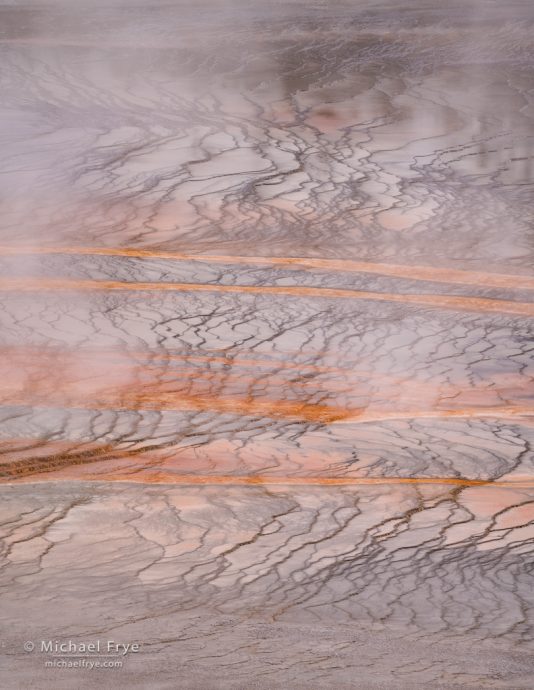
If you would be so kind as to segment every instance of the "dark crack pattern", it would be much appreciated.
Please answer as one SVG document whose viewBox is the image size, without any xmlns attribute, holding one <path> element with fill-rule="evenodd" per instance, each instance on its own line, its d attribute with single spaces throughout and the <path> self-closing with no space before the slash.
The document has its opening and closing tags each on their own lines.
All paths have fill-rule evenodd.
<svg viewBox="0 0 534 690">
<path fill-rule="evenodd" d="M 0 203 L 0 587 L 4 625 L 0 645 L 5 686 L 11 689 L 178 688 L 195 690 L 532 688 L 534 623 L 533 182 L 534 11 L 530 0 L 386 3 L 381 0 L 269 3 L 230 1 L 80 4 L 32 1 L 0 4 Z M 43 670 L 43 656 L 23 652 L 23 640 L 51 639 L 140 641 L 143 650 L 119 671 Z"/>
</svg>

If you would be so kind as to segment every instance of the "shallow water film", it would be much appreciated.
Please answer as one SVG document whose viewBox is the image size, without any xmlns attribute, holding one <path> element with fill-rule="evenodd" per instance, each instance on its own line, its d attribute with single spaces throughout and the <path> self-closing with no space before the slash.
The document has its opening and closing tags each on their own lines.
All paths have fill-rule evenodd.
<svg viewBox="0 0 534 690">
<path fill-rule="evenodd" d="M 122 0 L 0 0 L 0 370 L 1 686 L 9 690 L 175 689 L 194 690 L 393 690 L 534 687 L 534 365 L 534 5 L 531 0 L 392 1 Z"/>
</svg>

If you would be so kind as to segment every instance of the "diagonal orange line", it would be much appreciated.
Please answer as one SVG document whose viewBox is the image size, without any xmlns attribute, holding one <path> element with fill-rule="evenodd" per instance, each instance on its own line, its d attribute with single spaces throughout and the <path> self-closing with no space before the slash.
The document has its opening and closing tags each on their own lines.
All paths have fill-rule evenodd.
<svg viewBox="0 0 534 690">
<path fill-rule="evenodd" d="M 407 304 L 417 304 L 432 308 L 495 313 L 504 313 L 530 317 L 534 317 L 534 303 L 482 298 L 440 295 L 383 293 L 331 288 L 288 286 L 254 286 L 182 283 L 132 282 L 54 279 L 14 278 L 0 279 L 0 290 L 5 292 L 22 291 L 36 292 L 41 291 L 135 291 L 242 293 L 266 295 L 275 294 L 299 297 L 317 297 L 355 299 L 392 302 Z"/>
<path fill-rule="evenodd" d="M 147 411 L 154 410 L 185 411 L 205 411 L 215 413 L 225 413 L 237 415 L 301 421 L 326 425 L 333 424 L 354 424 L 377 423 L 400 420 L 425 419 L 494 419 L 517 420 L 522 423 L 534 416 L 534 407 L 513 405 L 487 407 L 475 406 L 453 409 L 409 409 L 390 411 L 377 408 L 350 408 L 294 401 L 274 400 L 248 400 L 240 398 L 225 398 L 217 396 L 187 396 L 183 394 L 155 393 L 132 395 L 111 395 L 106 398 L 101 393 L 84 399 L 79 396 L 63 399 L 51 393 L 43 396 L 37 401 L 23 394 L 17 393 L 3 395 L 0 401 L 0 406 L 13 405 L 22 405 L 37 409 L 48 407 L 73 410 L 96 410 Z"/>
<path fill-rule="evenodd" d="M 112 481 L 128 483 L 198 485 L 208 486 L 212 485 L 259 486 L 296 486 L 347 487 L 389 485 L 440 485 L 466 487 L 488 487 L 518 489 L 527 489 L 534 488 L 534 478 L 514 481 L 490 480 L 442 477 L 297 477 L 210 475 L 181 475 L 163 471 L 155 471 L 136 474 L 95 474 L 91 476 L 77 477 L 66 477 L 59 481 Z M 49 480 L 34 480 L 30 478 L 18 480 L 16 482 L 39 483 L 43 481 L 58 481 L 51 472 Z M 13 480 L 0 480 L 2 484 L 16 483 Z"/>
<path fill-rule="evenodd" d="M 31 255 L 46 254 L 119 256 L 123 257 L 144 258 L 246 265 L 281 266 L 289 268 L 310 269 L 323 269 L 333 271 L 360 272 L 378 274 L 415 280 L 520 289 L 534 289 L 534 277 L 493 273 L 427 266 L 390 264 L 339 259 L 329 259 L 309 257 L 270 257 L 190 254 L 164 250 L 127 247 L 48 247 L 19 245 L 0 247 L 0 255 Z"/>
</svg>

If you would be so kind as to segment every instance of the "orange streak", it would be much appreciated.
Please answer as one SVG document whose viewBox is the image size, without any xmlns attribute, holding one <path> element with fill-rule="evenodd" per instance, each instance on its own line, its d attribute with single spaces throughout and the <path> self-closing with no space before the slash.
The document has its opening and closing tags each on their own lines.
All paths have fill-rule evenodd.
<svg viewBox="0 0 534 690">
<path fill-rule="evenodd" d="M 281 266 L 292 268 L 315 269 L 344 272 L 363 272 L 417 280 L 503 288 L 534 289 L 534 278 L 526 276 L 501 274 L 422 266 L 411 266 L 337 259 L 327 259 L 308 257 L 266 257 L 219 255 L 199 255 L 160 250 L 134 248 L 82 247 L 55 247 L 14 246 L 0 248 L 0 255 L 26 255 L 49 254 L 117 256 L 139 258 L 165 259 L 169 260 L 248 265 Z"/>
<path fill-rule="evenodd" d="M 374 382 L 381 380 L 396 386 L 406 383 L 407 377 L 394 379 L 390 376 L 370 371 L 311 365 L 303 365 L 265 360 L 242 360 L 238 358 L 179 356 L 126 351 L 122 353 L 105 351 L 99 352 L 77 349 L 74 354 L 79 365 L 90 367 L 97 356 L 101 362 L 106 358 L 115 373 L 120 370 L 137 371 L 140 375 L 147 374 L 155 378 L 160 386 L 183 384 L 184 388 L 197 382 L 204 381 L 211 385 L 226 385 L 239 384 L 242 389 L 258 387 L 272 389 L 279 385 L 286 385 L 292 389 L 318 387 L 321 391 L 326 386 L 328 391 L 347 392 L 353 390 L 355 383 L 346 379 L 348 373 L 360 378 L 365 377 Z M 35 348 L 22 346 L 21 348 L 7 347 L 0 347 L 0 357 L 11 358 L 10 366 L 25 366 L 34 371 L 33 367 L 37 362 L 40 368 L 48 366 L 57 369 L 59 362 L 55 359 L 62 356 L 60 348 L 55 352 L 50 348 Z M 344 383 L 303 378 L 302 372 L 310 371 L 317 374 L 332 373 L 343 374 Z M 257 380 L 244 378 L 243 368 L 267 368 L 286 371 L 286 377 L 270 372 L 259 374 Z M 210 365 L 214 363 L 226 365 L 225 368 L 171 366 L 175 360 L 185 365 L 190 361 Z M 453 387 L 448 388 L 440 387 L 441 394 L 456 393 L 457 389 Z M 142 363 L 133 360 L 135 356 L 145 356 L 150 360 Z M 71 351 L 64 349 L 65 356 L 73 356 Z M 425 388 L 425 383 L 419 383 L 419 387 Z M 358 384 L 361 388 L 368 382 Z M 129 360 L 125 355 L 133 355 Z"/>
<path fill-rule="evenodd" d="M 265 418 L 279 418 L 323 424 L 327 424 L 345 417 L 349 414 L 354 415 L 358 410 L 348 410 L 338 407 L 298 402 L 245 400 L 237 398 L 222 398 L 218 396 L 192 396 L 180 393 L 145 393 L 126 395 L 116 394 L 105 398 L 101 395 L 94 395 L 90 400 L 69 396 L 58 396 L 51 392 L 44 397 L 47 403 L 39 402 L 26 395 L 2 395 L 0 405 L 28 405 L 35 409 L 46 406 L 74 409 L 148 410 L 199 411 L 213 412 Z"/>
<path fill-rule="evenodd" d="M 534 488 L 534 479 L 530 480 L 507 481 L 473 480 L 461 478 L 439 477 L 416 477 L 412 478 L 398 477 L 285 477 L 263 476 L 183 475 L 157 471 L 144 473 L 140 475 L 125 475 L 100 474 L 93 479 L 99 481 L 113 481 L 127 483 L 199 485 L 276 486 L 319 486 L 323 487 L 336 486 L 405 485 L 445 485 L 465 487 L 479 486 L 516 489 L 525 488 Z M 92 481 L 86 477 L 70 477 L 64 481 Z M 34 479 L 19 480 L 38 484 Z M 58 481 L 52 477 L 41 481 Z M 13 483 L 13 480 L 4 481 L 0 480 L 0 483 Z"/>
<path fill-rule="evenodd" d="M 534 407 L 526 407 L 507 405 L 509 406 L 479 407 L 473 407 L 456 409 L 420 410 L 413 410 L 386 412 L 378 412 L 374 414 L 371 412 L 365 412 L 351 416 L 350 413 L 345 417 L 332 420 L 333 423 L 345 423 L 378 422 L 390 420 L 412 419 L 453 418 L 486 418 L 513 419 L 517 417 L 534 415 Z"/>
<path fill-rule="evenodd" d="M 359 376 L 386 376 L 370 370 L 355 369 L 351 365 L 346 367 L 308 364 L 277 359 L 261 358 L 230 354 L 226 356 L 214 355 L 209 353 L 196 355 L 180 354 L 175 354 L 171 351 L 119 349 L 107 350 L 103 348 L 76 348 L 76 357 L 105 357 L 116 362 L 129 357 L 130 359 L 141 358 L 148 359 L 146 366 L 157 365 L 157 360 L 163 360 L 163 364 L 170 362 L 192 362 L 206 365 L 219 364 L 229 367 L 239 367 L 281 369 L 295 370 L 299 372 L 306 371 L 317 373 L 353 373 Z M 4 357 L 26 356 L 36 360 L 48 355 L 59 356 L 72 351 L 67 347 L 45 345 L 41 347 L 22 345 L 17 347 L 11 346 L 0 347 L 0 353 L 4 353 Z M 297 354 L 304 356 L 318 357 L 323 354 L 318 351 L 312 351 L 306 356 L 306 350 L 282 351 L 277 349 L 275 354 Z"/>
<path fill-rule="evenodd" d="M 485 407 L 467 407 L 458 409 L 380 411 L 380 409 L 348 408 L 318 404 L 277 400 L 273 401 L 249 400 L 227 397 L 192 396 L 181 393 L 149 392 L 137 394 L 118 394 L 105 397 L 101 394 L 94 394 L 89 401 L 75 396 L 58 396 L 51 391 L 45 395 L 46 407 L 61 407 L 61 409 L 82 409 L 99 410 L 103 409 L 140 411 L 144 410 L 205 411 L 266 418 L 278 418 L 322 424 L 345 423 L 378 423 L 391 420 L 427 419 L 440 418 L 484 418 L 515 419 L 522 417 L 534 416 L 534 408 L 517 406 Z M 28 395 L 10 394 L 2 396 L 1 405 L 27 405 L 35 409 L 45 406 L 42 400 L 28 399 Z"/>
<path fill-rule="evenodd" d="M 523 316 L 534 317 L 534 303 L 519 302 L 481 298 L 437 295 L 384 293 L 332 288 L 286 286 L 254 286 L 170 283 L 102 281 L 57 279 L 8 278 L 0 280 L 0 291 L 110 291 L 114 290 L 127 291 L 157 291 L 239 293 L 258 294 L 262 295 L 275 294 L 302 297 L 344 298 L 417 304 L 433 308 L 461 310 L 495 313 L 506 313 Z"/>
<path fill-rule="evenodd" d="M 512 419 L 534 415 L 534 407 L 528 407 L 528 390 L 524 384 L 510 377 L 501 382 L 496 374 L 483 385 L 462 387 L 367 372 L 345 371 L 342 379 L 316 380 L 291 372 L 291 381 L 275 373 L 256 379 L 241 369 L 167 368 L 160 359 L 144 364 L 126 359 L 127 351 L 49 350 L 23 347 L 19 353 L 15 348 L 0 349 L 4 358 L 0 366 L 0 403 L 36 406 L 70 407 L 141 410 L 145 409 L 192 410 L 307 421 L 321 424 L 375 422 L 404 419 L 462 417 Z M 343 399 L 333 395 L 340 392 L 344 394 Z M 320 394 L 322 399 L 311 397 Z"/>
</svg>

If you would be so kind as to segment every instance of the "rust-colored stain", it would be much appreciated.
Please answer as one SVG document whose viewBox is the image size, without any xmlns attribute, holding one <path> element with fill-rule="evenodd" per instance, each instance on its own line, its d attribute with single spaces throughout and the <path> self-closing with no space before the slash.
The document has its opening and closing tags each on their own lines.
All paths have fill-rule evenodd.
<svg viewBox="0 0 534 690">
<path fill-rule="evenodd" d="M 213 358 L 198 358 L 204 366 L 174 367 L 168 363 L 173 356 L 157 357 L 146 363 L 147 353 L 112 350 L 55 348 L 13 347 L 0 349 L 0 401 L 4 404 L 89 409 L 206 411 L 256 417 L 292 420 L 320 424 L 378 422 L 397 419 L 471 417 L 514 419 L 534 415 L 532 399 L 521 376 L 493 374 L 489 381 L 480 381 L 477 386 L 466 384 L 453 385 L 371 372 L 332 369 L 336 376 L 310 378 L 308 369 L 301 374 L 298 364 L 289 372 L 289 380 L 279 374 L 258 376 L 233 361 L 231 367 L 212 368 Z M 224 358 L 217 358 L 217 364 L 228 364 Z M 245 366 L 250 368 L 250 362 L 244 359 Z"/>
<path fill-rule="evenodd" d="M 302 269 L 319 269 L 328 271 L 369 273 L 415 280 L 503 288 L 534 289 L 534 278 L 520 275 L 512 275 L 415 265 L 406 265 L 308 257 L 281 257 L 277 256 L 267 257 L 228 255 L 202 255 L 161 250 L 129 247 L 58 247 L 24 246 L 2 246 L 0 250 L 0 255 L 36 255 L 40 254 L 114 256 L 123 257 L 188 261 L 242 265 L 278 266 Z"/>
<path fill-rule="evenodd" d="M 141 481 L 149 483 L 159 483 L 231 485 L 285 485 L 308 486 L 357 486 L 380 485 L 419 485 L 424 484 L 462 486 L 490 486 L 513 489 L 534 487 L 534 480 L 510 481 L 501 481 L 473 480 L 461 478 L 441 477 L 299 477 L 236 476 L 216 476 L 178 475 L 156 473 L 149 478 L 145 475 Z M 135 477 L 121 478 L 122 481 L 135 481 Z"/>
<path fill-rule="evenodd" d="M 0 280 L 0 291 L 11 292 L 70 291 L 87 291 L 184 292 L 232 293 L 262 295 L 283 295 L 297 297 L 312 297 L 368 300 L 420 305 L 431 308 L 493 313 L 505 313 L 518 316 L 534 317 L 534 303 L 484 298 L 422 294 L 407 294 L 372 292 L 334 288 L 282 286 L 221 285 L 215 284 L 138 282 L 56 279 L 46 278 L 5 278 Z"/>
<path fill-rule="evenodd" d="M 50 392 L 44 400 L 36 400 L 28 395 L 15 395 L 3 396 L 2 404 L 29 405 L 35 408 L 44 407 L 62 407 L 70 409 L 149 410 L 195 411 L 208 411 L 245 416 L 292 420 L 318 424 L 382 422 L 393 420 L 436 418 L 485 418 L 514 419 L 526 416 L 534 416 L 534 406 L 467 407 L 458 409 L 409 409 L 393 411 L 363 408 L 354 408 L 280 400 L 264 401 L 255 399 L 245 400 L 235 397 L 223 398 L 217 395 L 188 395 L 181 391 L 173 392 L 151 391 L 110 394 L 107 398 L 104 394 L 88 399 L 83 395 L 77 396 L 73 394 L 67 397 Z"/>
<path fill-rule="evenodd" d="M 468 407 L 456 409 L 442 409 L 426 410 L 411 409 L 388 412 L 388 411 L 374 413 L 372 412 L 364 412 L 353 415 L 348 414 L 344 418 L 340 418 L 332 421 L 348 423 L 355 422 L 378 422 L 390 420 L 436 418 L 488 418 L 511 419 L 524 416 L 534 416 L 534 406 L 520 406 L 508 405 L 508 406 L 478 407 Z"/>
<path fill-rule="evenodd" d="M 319 477 L 264 476 L 252 475 L 245 476 L 233 475 L 229 476 L 215 475 L 179 475 L 168 472 L 154 471 L 140 474 L 116 475 L 105 473 L 93 475 L 92 479 L 100 481 L 130 482 L 148 484 L 211 485 L 260 486 L 290 486 L 349 487 L 387 485 L 447 485 L 459 487 L 488 487 L 516 489 L 534 488 L 534 480 L 501 481 L 497 480 L 484 480 L 450 477 Z M 8 480 L 0 478 L 1 483 L 12 483 L 14 479 Z M 88 477 L 84 476 L 77 479 L 87 481 Z M 46 478 L 39 477 L 39 481 L 47 481 Z M 36 481 L 32 478 L 26 478 L 27 481 Z M 56 479 L 52 476 L 50 480 Z"/>
<path fill-rule="evenodd" d="M 44 481 L 99 481 L 207 485 L 236 485 L 357 486 L 389 484 L 472 486 L 492 486 L 506 488 L 534 488 L 534 477 L 519 475 L 515 478 L 491 480 L 464 477 L 432 476 L 418 477 L 366 476 L 352 470 L 342 476 L 334 476 L 322 462 L 315 463 L 311 457 L 305 458 L 296 475 L 285 475 L 283 462 L 275 471 L 256 471 L 251 466 L 245 473 L 235 460 L 233 447 L 225 441 L 214 442 L 206 452 L 214 462 L 213 469 L 204 466 L 193 449 L 175 444 L 159 448 L 129 443 L 126 448 L 110 443 L 78 442 L 26 439 L 4 440 L 0 445 L 0 483 Z M 225 455 L 233 457 L 234 462 L 230 463 Z M 294 470 L 296 457 L 291 464 Z"/>
</svg>

